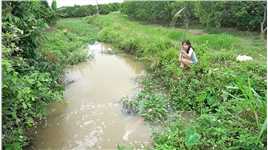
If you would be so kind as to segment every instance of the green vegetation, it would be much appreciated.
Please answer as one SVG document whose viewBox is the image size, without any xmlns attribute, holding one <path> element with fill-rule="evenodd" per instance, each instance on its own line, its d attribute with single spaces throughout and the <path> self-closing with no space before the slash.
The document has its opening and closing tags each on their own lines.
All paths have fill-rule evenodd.
<svg viewBox="0 0 268 150">
<path fill-rule="evenodd" d="M 86 43 L 93 41 L 96 37 L 97 28 L 90 25 L 81 19 L 71 19 L 61 20 L 56 24 L 57 17 L 54 10 L 50 8 L 45 1 L 32 1 L 26 2 L 8 1 L 4 1 L 2 9 L 3 14 L 2 19 L 2 55 L 3 53 L 2 62 L 3 79 L 2 92 L 2 117 L 3 121 L 2 128 L 2 142 L 4 149 L 21 149 L 28 143 L 28 139 L 25 135 L 26 129 L 34 126 L 41 119 L 46 115 L 46 106 L 51 102 L 62 99 L 63 91 L 62 75 L 64 67 L 69 64 L 73 64 L 83 60 L 86 55 L 82 51 L 82 46 Z"/>
<path fill-rule="evenodd" d="M 3 145 L 4 149 L 21 149 L 29 143 L 29 139 L 25 135 L 26 130 L 36 125 L 38 121 L 46 116 L 46 106 L 51 102 L 62 100 L 63 90 L 62 72 L 65 67 L 83 61 L 88 56 L 83 46 L 96 40 L 111 43 L 114 47 L 134 55 L 147 66 L 148 75 L 142 81 L 143 88 L 134 99 L 126 98 L 122 100 L 124 107 L 142 116 L 147 121 L 161 125 L 164 129 L 153 134 L 153 148 L 159 150 L 178 149 L 263 149 L 267 147 L 266 138 L 267 125 L 266 112 L 266 73 L 267 69 L 265 40 L 255 34 L 240 32 L 224 32 L 210 28 L 211 26 L 224 27 L 231 27 L 241 30 L 259 31 L 259 27 L 263 17 L 263 6 L 265 2 L 149 2 L 128 2 L 120 4 L 99 5 L 100 14 L 111 14 L 107 15 L 87 16 L 96 14 L 96 7 L 90 6 L 81 6 L 69 7 L 56 10 L 57 3 L 54 0 L 51 9 L 46 1 L 3 1 L 2 6 L 2 55 L 2 68 L 3 80 L 2 93 Z M 189 39 L 192 43 L 200 62 L 188 70 L 180 70 L 178 62 L 178 50 L 183 39 Z M 151 23 L 169 24 L 175 13 L 185 6 L 185 13 L 177 20 L 176 25 L 199 24 L 208 28 L 211 32 L 187 30 L 143 23 L 129 20 L 134 19 Z M 185 122 L 179 114 L 185 111 L 194 112 L 195 116 L 189 123 Z M 252 56 L 252 61 L 242 62 L 236 61 L 236 57 L 240 54 Z M 58 20 L 58 14 L 64 17 L 72 17 L 89 16 L 85 18 L 71 18 Z M 118 145 L 118 149 L 125 149 L 129 146 Z M 109 13 L 121 9 L 123 13 Z"/>
<path fill-rule="evenodd" d="M 87 17 L 86 19 L 89 24 L 94 24 L 101 28 L 97 38 L 100 41 L 111 43 L 115 47 L 135 55 L 147 65 L 147 69 L 150 75 L 145 78 L 143 82 L 144 88 L 137 96 L 134 100 L 123 99 L 124 106 L 129 108 L 145 117 L 146 120 L 153 122 L 160 122 L 165 127 L 164 131 L 154 134 L 154 149 L 246 149 L 262 149 L 266 147 L 266 136 L 263 131 L 266 131 L 266 64 L 266 52 L 265 41 L 256 36 L 248 37 L 231 35 L 226 33 L 212 34 L 204 33 L 197 35 L 185 30 L 174 28 L 168 28 L 155 25 L 143 25 L 137 22 L 131 21 L 126 16 L 119 13 L 112 13 L 108 15 Z M 178 51 L 180 43 L 184 39 L 189 39 L 192 43 L 199 59 L 199 63 L 195 65 L 189 70 L 181 70 L 178 66 Z M 177 114 L 181 111 L 191 111 L 196 112 L 197 116 L 192 123 L 185 126 L 182 120 Z M 235 58 L 240 54 L 245 54 L 253 57 L 253 61 L 243 62 L 238 62 Z M 172 118 L 170 114 L 175 114 Z"/>
<path fill-rule="evenodd" d="M 170 24 L 174 15 L 181 9 L 185 8 L 181 14 L 176 22 L 177 25 L 189 25 L 200 24 L 207 28 L 216 27 L 228 27 L 235 28 L 241 30 L 260 31 L 261 25 L 260 25 L 263 20 L 263 17 L 265 9 L 265 1 L 226 1 L 197 1 L 193 2 L 185 1 L 163 1 L 159 2 L 147 1 L 127 1 L 122 4 L 122 12 L 126 14 L 130 17 L 135 19 L 152 23 Z"/>
<path fill-rule="evenodd" d="M 84 50 L 88 43 L 91 43 L 95 41 L 97 34 L 98 28 L 95 26 L 90 25 L 85 22 L 82 18 L 70 18 L 66 19 L 62 19 L 58 21 L 56 26 L 49 29 L 47 29 L 52 31 L 47 33 L 44 41 L 42 42 L 40 47 L 43 53 L 48 57 L 52 57 L 51 59 L 57 58 L 56 59 L 62 64 L 75 64 L 84 60 L 88 55 L 87 51 Z"/>
<path fill-rule="evenodd" d="M 98 7 L 98 11 L 96 5 L 87 5 L 79 6 L 81 5 L 76 5 L 72 7 L 63 7 L 58 9 L 57 13 L 62 17 L 68 18 L 69 17 L 83 17 L 97 14 L 99 11 L 99 14 L 107 14 L 111 12 L 120 10 L 120 3 L 112 3 L 108 4 L 99 4 Z"/>
</svg>

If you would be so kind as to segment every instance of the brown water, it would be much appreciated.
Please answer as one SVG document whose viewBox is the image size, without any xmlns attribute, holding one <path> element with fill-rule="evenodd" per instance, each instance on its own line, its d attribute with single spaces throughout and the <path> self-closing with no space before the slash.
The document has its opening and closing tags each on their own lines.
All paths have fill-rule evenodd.
<svg viewBox="0 0 268 150">
<path fill-rule="evenodd" d="M 137 63 L 128 55 L 121 55 L 108 54 L 111 49 L 109 46 L 101 43 L 96 43 L 88 47 L 89 51 L 94 55 L 94 59 L 74 66 L 66 70 L 65 79 L 71 83 L 67 85 L 64 94 L 64 101 L 60 103 L 56 103 L 49 106 L 49 114 L 47 120 L 36 130 L 36 134 L 33 138 L 33 142 L 30 149 L 49 149 L 66 150 L 72 149 L 76 150 L 93 149 L 116 149 L 117 144 L 131 144 L 136 146 L 137 148 L 143 145 L 150 145 L 151 140 L 150 137 L 149 127 L 143 123 L 143 119 L 138 117 L 125 115 L 121 112 L 121 108 L 120 99 L 125 96 L 130 96 L 136 93 L 138 89 L 138 86 L 135 80 L 138 76 L 143 74 L 144 72 L 142 64 Z"/>
</svg>

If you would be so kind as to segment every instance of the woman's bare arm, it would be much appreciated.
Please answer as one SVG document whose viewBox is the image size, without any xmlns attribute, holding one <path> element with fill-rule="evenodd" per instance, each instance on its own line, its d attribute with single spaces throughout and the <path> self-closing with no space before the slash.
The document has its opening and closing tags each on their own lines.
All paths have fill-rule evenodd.
<svg viewBox="0 0 268 150">
<path fill-rule="evenodd" d="M 180 63 L 182 59 L 182 53 L 180 51 L 179 55 L 179 59 L 178 59 Z"/>
<path fill-rule="evenodd" d="M 182 51 L 182 56 L 187 59 L 190 59 L 190 56 L 184 51 Z"/>
<path fill-rule="evenodd" d="M 183 56 L 188 59 L 191 59 L 191 56 L 193 52 L 192 48 L 190 48 L 189 53 L 187 53 L 184 51 L 182 51 Z"/>
</svg>

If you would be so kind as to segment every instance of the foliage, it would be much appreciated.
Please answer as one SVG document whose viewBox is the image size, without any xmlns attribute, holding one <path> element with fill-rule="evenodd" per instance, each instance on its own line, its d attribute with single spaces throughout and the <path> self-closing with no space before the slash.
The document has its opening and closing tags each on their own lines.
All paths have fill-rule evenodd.
<svg viewBox="0 0 268 150">
<path fill-rule="evenodd" d="M 88 25 L 82 18 L 72 19 L 74 18 L 70 19 L 63 19 L 58 21 L 56 27 L 57 28 L 52 28 L 53 32 L 48 32 L 45 36 L 45 42 L 41 43 L 41 45 L 42 51 L 47 58 L 60 63 L 63 64 L 75 64 L 84 60 L 88 55 L 87 51 L 84 50 L 86 45 L 84 44 L 88 43 L 92 43 L 96 38 L 96 34 L 98 30 L 99 29 L 94 26 Z"/>
<path fill-rule="evenodd" d="M 263 17 L 264 6 L 265 2 L 237 2 L 233 1 L 233 2 L 200 2 L 196 4 L 196 14 L 199 14 L 200 19 L 201 23 L 207 26 L 211 26 L 215 25 L 219 27 L 221 26 L 228 27 L 235 27 L 241 30 L 245 30 L 258 31 L 260 30 L 260 22 L 262 21 Z M 215 13 L 210 13 L 213 11 Z"/>
<path fill-rule="evenodd" d="M 266 80 L 264 80 L 266 75 L 266 54 L 265 41 L 257 37 L 252 38 L 241 36 L 237 36 L 225 33 L 213 34 L 204 33 L 200 35 L 196 35 L 181 29 L 169 28 L 153 25 L 143 25 L 134 21 L 127 20 L 127 17 L 118 13 L 112 13 L 105 16 L 93 16 L 85 18 L 90 23 L 98 26 L 102 29 L 98 34 L 98 40 L 111 43 L 116 47 L 133 54 L 146 63 L 147 69 L 152 77 L 148 80 L 144 80 L 144 88 L 135 99 L 125 99 L 123 103 L 145 117 L 149 121 L 153 122 L 161 120 L 167 122 L 164 123 L 165 131 L 154 134 L 154 149 L 203 149 L 263 149 L 266 145 L 266 137 L 263 133 L 266 129 L 264 127 L 266 115 Z M 192 43 L 200 63 L 187 70 L 181 70 L 178 66 L 178 49 L 180 45 L 179 41 L 185 39 L 189 39 Z M 195 111 L 198 115 L 191 124 L 185 125 L 181 122 L 168 121 L 169 115 L 179 111 Z M 254 60 L 247 62 L 237 62 L 235 59 L 240 53 L 252 56 Z M 161 95 L 158 90 L 164 91 L 165 96 Z M 179 116 L 174 120 L 180 120 Z M 156 86 L 157 91 L 152 87 Z"/>
<path fill-rule="evenodd" d="M 260 31 L 260 24 L 263 19 L 264 11 L 264 6 L 266 2 L 234 1 L 220 1 L 216 2 L 208 1 L 197 1 L 193 2 L 181 1 L 161 1 L 156 3 L 152 1 L 125 1 L 122 5 L 122 12 L 126 14 L 131 18 L 142 21 L 153 23 L 170 24 L 173 17 L 181 8 L 185 8 L 184 10 L 178 19 L 176 24 L 179 25 L 191 24 L 192 25 L 200 24 L 206 27 L 230 27 L 235 28 L 239 30 Z"/>
<path fill-rule="evenodd" d="M 52 81 L 54 78 L 49 73 L 41 68 L 49 63 L 43 59 L 37 51 L 35 51 L 40 41 L 38 36 L 40 36 L 43 28 L 54 19 L 51 10 L 46 3 L 37 1 L 31 2 L 3 2 L 3 19 L 2 17 L 3 25 L 2 31 L 3 39 L 3 43 L 2 47 L 3 51 L 2 68 L 3 66 L 3 85 L 2 89 L 3 93 L 3 99 L 2 103 L 3 113 L 3 143 L 4 147 L 12 149 L 20 149 L 26 140 L 23 129 L 34 125 L 34 119 L 40 118 L 44 113 L 43 107 L 50 101 L 60 99 L 61 86 L 57 85 L 57 82 Z M 57 90 L 52 94 L 51 89 Z M 48 16 L 44 14 L 48 12 Z"/>
<path fill-rule="evenodd" d="M 122 98 L 123 108 L 129 113 L 137 113 L 141 115 L 145 120 L 150 121 L 164 121 L 166 118 L 167 114 L 167 110 L 168 108 L 166 104 L 168 103 L 165 100 L 165 96 L 161 95 L 157 95 L 152 93 L 147 93 L 149 92 L 145 90 L 140 92 L 139 93 L 134 99 Z"/>
<path fill-rule="evenodd" d="M 24 130 L 35 125 L 37 121 L 45 116 L 47 104 L 53 101 L 62 99 L 63 86 L 61 80 L 63 69 L 67 64 L 74 64 L 85 59 L 86 53 L 83 49 L 83 45 L 96 39 L 111 43 L 116 47 L 134 55 L 148 65 L 147 70 L 152 76 L 148 79 L 143 80 L 144 89 L 133 100 L 126 99 L 122 102 L 149 121 L 153 122 L 162 121 L 165 130 L 154 135 L 154 141 L 153 145 L 155 149 L 262 149 L 266 147 L 266 102 L 266 49 L 264 41 L 255 36 L 248 37 L 231 35 L 227 33 L 220 33 L 195 35 L 185 30 L 154 25 L 143 25 L 137 22 L 131 21 L 126 16 L 119 13 L 111 13 L 105 16 L 91 16 L 84 19 L 79 18 L 59 20 L 55 26 L 48 26 L 56 23 L 57 16 L 55 12 L 56 4 L 53 4 L 53 10 L 49 7 L 46 1 L 31 1 L 27 2 L 13 1 L 3 1 L 2 52 L 3 84 L 2 88 L 3 94 L 2 108 L 3 116 L 3 145 L 5 149 L 20 149 L 27 144 L 28 140 Z M 163 2 L 158 3 L 146 2 L 125 2 L 122 11 L 132 18 L 157 23 L 169 22 L 178 9 L 186 6 L 187 14 L 181 17 L 188 18 L 176 24 L 183 24 L 196 19 L 205 26 L 232 27 L 249 30 L 257 30 L 259 21 L 263 12 L 261 8 L 264 2 L 215 2 L 215 6 L 210 2 Z M 182 39 L 189 39 L 192 43 L 199 59 L 199 63 L 188 70 L 181 70 L 178 66 L 178 50 Z M 65 16 L 74 17 L 92 15 L 96 13 L 95 7 L 74 6 L 78 9 L 72 8 L 57 10 Z M 168 120 L 170 114 L 188 110 L 196 112 L 198 116 L 189 124 L 185 125 L 178 116 L 173 120 Z M 253 57 L 252 62 L 236 62 L 235 57 L 241 53 Z M 118 6 L 107 8 L 110 4 L 104 7 L 100 6 L 100 13 L 105 14 L 118 9 Z M 125 149 L 120 144 L 117 149 Z M 98 27 L 101 29 L 97 36 Z"/>
<path fill-rule="evenodd" d="M 53 0 L 51 6 L 52 10 L 56 11 L 57 9 L 57 5 L 56 0 Z"/>
<path fill-rule="evenodd" d="M 46 115 L 46 107 L 49 103 L 63 98 L 63 88 L 61 76 L 63 72 L 63 68 L 68 64 L 72 64 L 84 60 L 83 53 L 76 49 L 81 47 L 85 43 L 93 40 L 96 35 L 96 28 L 92 28 L 82 20 L 72 20 L 73 23 L 81 24 L 84 23 L 84 28 L 89 27 L 86 34 L 77 31 L 80 27 L 65 20 L 61 21 L 55 26 L 48 27 L 56 22 L 56 13 L 48 5 L 46 1 L 4 1 L 2 4 L 2 37 L 3 35 L 2 44 L 2 73 L 3 77 L 2 92 L 2 118 L 3 122 L 2 127 L 2 140 L 4 149 L 21 149 L 30 142 L 26 136 L 26 129 L 33 127 L 41 119 Z M 70 30 L 66 33 L 64 29 Z M 52 30 L 53 32 L 48 32 Z"/>
<path fill-rule="evenodd" d="M 170 8 L 169 8 L 172 3 L 172 2 L 165 1 L 154 3 L 156 2 L 148 1 L 142 1 L 138 2 L 126 2 L 124 3 L 122 8 L 122 12 L 127 14 L 129 17 L 144 21 L 153 22 L 157 22 L 162 23 L 166 22 L 167 23 L 171 20 L 172 16 L 171 15 Z M 138 7 L 138 11 L 137 9 Z"/>
<path fill-rule="evenodd" d="M 63 7 L 58 9 L 57 13 L 59 13 L 59 15 L 66 18 L 69 17 L 82 17 L 89 16 L 97 14 L 97 10 L 96 5 L 85 5 L 79 6 L 81 5 L 76 5 L 72 7 Z M 98 4 L 99 14 L 107 14 L 111 12 L 120 10 L 120 3 L 111 3 L 109 4 Z"/>
</svg>

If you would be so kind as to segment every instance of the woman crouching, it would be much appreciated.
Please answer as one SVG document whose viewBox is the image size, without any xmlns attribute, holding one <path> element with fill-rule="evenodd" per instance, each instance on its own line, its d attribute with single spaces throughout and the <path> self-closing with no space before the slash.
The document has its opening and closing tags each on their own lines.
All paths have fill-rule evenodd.
<svg viewBox="0 0 268 150">
<path fill-rule="evenodd" d="M 183 68 L 188 68 L 191 66 L 189 65 L 196 64 L 198 61 L 196 55 L 191 44 L 189 40 L 184 40 L 186 41 L 182 41 L 182 43 L 179 56 L 180 67 Z"/>
</svg>

